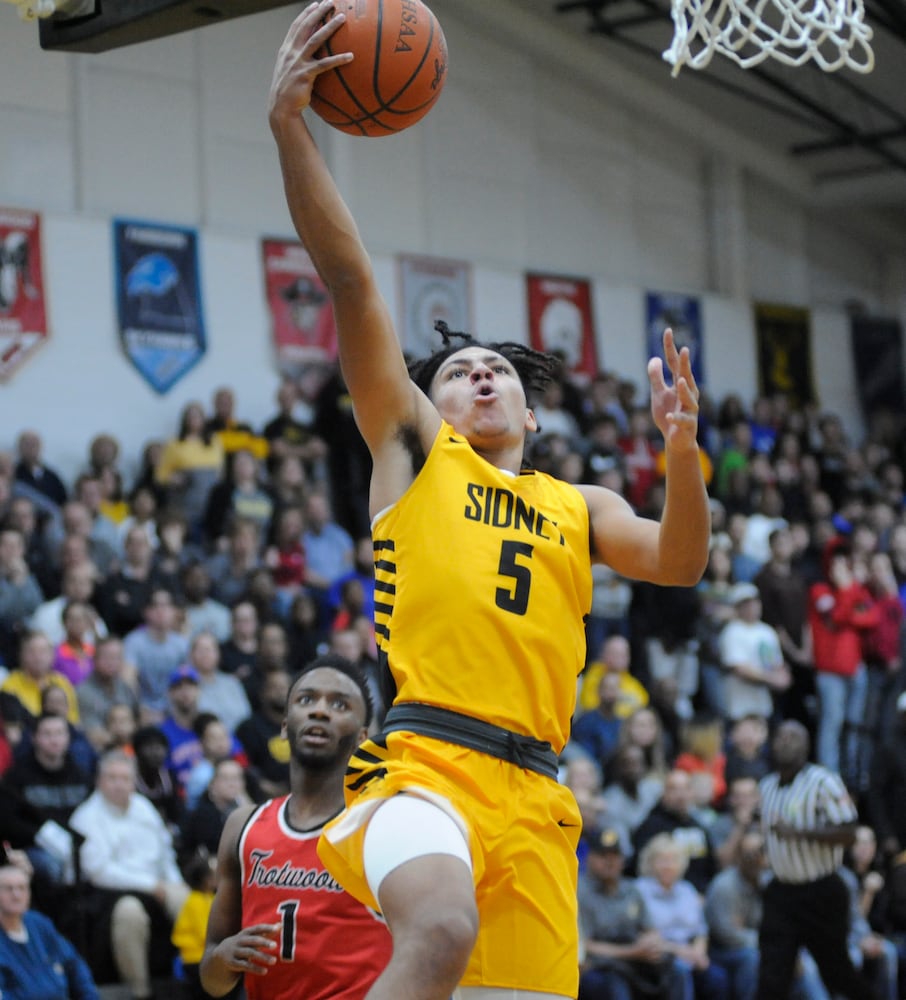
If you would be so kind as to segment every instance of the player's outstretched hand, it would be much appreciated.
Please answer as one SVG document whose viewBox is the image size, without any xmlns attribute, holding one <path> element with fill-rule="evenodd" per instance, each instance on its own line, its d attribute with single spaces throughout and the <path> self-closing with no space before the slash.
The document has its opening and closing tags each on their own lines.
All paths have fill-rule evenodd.
<svg viewBox="0 0 906 1000">
<path fill-rule="evenodd" d="M 673 385 L 668 387 L 664 377 L 663 361 L 659 358 L 652 358 L 648 364 L 648 374 L 651 392 L 651 409 L 653 418 L 669 449 L 679 451 L 697 447 L 696 437 L 698 424 L 699 392 L 692 373 L 690 352 L 688 346 L 677 351 L 672 330 L 668 328 L 663 335 L 664 358 L 672 375 Z"/>
<path fill-rule="evenodd" d="M 297 115 L 310 104 L 312 87 L 317 75 L 352 61 L 353 55 L 349 52 L 316 57 L 317 52 L 345 21 L 345 14 L 334 10 L 336 0 L 317 0 L 307 6 L 293 22 L 279 50 L 272 80 L 269 104 L 269 113 L 272 119 L 283 115 Z"/>
<path fill-rule="evenodd" d="M 281 924 L 259 924 L 244 928 L 237 934 L 223 940 L 216 948 L 216 952 L 232 972 L 241 974 L 264 975 L 277 960 L 276 952 L 277 940 Z"/>
</svg>

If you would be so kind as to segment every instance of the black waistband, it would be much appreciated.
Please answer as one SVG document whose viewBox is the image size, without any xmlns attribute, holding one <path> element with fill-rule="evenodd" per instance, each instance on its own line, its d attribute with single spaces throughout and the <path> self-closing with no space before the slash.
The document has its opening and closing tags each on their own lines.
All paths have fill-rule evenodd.
<svg viewBox="0 0 906 1000">
<path fill-rule="evenodd" d="M 549 742 L 541 741 L 457 712 L 421 703 L 403 703 L 391 707 L 386 716 L 382 729 L 383 734 L 399 731 L 407 731 L 455 744 L 490 755 L 556 780 L 558 773 L 558 759 Z"/>
</svg>

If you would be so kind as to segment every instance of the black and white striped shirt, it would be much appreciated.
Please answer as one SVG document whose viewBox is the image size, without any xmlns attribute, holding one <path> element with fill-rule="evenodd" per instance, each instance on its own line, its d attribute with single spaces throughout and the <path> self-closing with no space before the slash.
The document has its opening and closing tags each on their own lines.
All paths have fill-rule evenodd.
<svg viewBox="0 0 906 1000">
<path fill-rule="evenodd" d="M 781 785 L 779 775 L 773 772 L 760 781 L 761 801 L 761 819 L 768 862 L 776 878 L 781 882 L 799 884 L 811 882 L 831 874 L 842 864 L 843 847 L 811 840 L 781 838 L 771 830 L 776 822 L 783 821 L 797 829 L 808 829 L 855 822 L 858 818 L 856 809 L 840 776 L 820 765 L 806 764 L 789 784 Z"/>
</svg>

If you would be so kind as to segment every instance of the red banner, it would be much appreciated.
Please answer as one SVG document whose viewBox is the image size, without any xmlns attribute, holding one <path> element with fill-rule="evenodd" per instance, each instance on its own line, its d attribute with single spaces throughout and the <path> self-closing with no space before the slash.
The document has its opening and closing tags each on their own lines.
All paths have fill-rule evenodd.
<svg viewBox="0 0 906 1000">
<path fill-rule="evenodd" d="M 566 369 L 575 374 L 591 377 L 597 372 L 597 362 L 594 327 L 591 304 L 591 289 L 589 280 L 538 274 L 527 274 L 527 287 L 530 346 L 536 349 L 561 355 Z"/>
<path fill-rule="evenodd" d="M 0 380 L 7 380 L 48 337 L 42 268 L 41 222 L 39 214 L 31 212 L 0 208 Z"/>
<path fill-rule="evenodd" d="M 279 370 L 286 376 L 296 377 L 310 364 L 336 360 L 337 352 L 336 328 L 332 307 L 326 289 L 303 246 L 298 242 L 265 238 L 262 242 L 266 296 L 271 316 L 272 331 Z"/>
</svg>

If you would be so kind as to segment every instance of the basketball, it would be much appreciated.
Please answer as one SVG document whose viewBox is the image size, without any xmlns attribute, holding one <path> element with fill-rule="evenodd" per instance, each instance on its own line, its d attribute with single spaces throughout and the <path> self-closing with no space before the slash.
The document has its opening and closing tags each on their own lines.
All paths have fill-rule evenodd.
<svg viewBox="0 0 906 1000">
<path fill-rule="evenodd" d="M 447 47 L 441 27 L 431 10 L 420 0 L 339 0 L 336 10 L 345 13 L 346 21 L 328 40 L 320 54 L 327 55 L 352 52 L 356 58 L 348 64 L 321 74 L 313 86 L 311 108 L 327 123 L 344 132 L 355 135 L 378 136 L 400 132 L 422 119 L 438 100 L 446 78 L 447 66 Z"/>
</svg>

